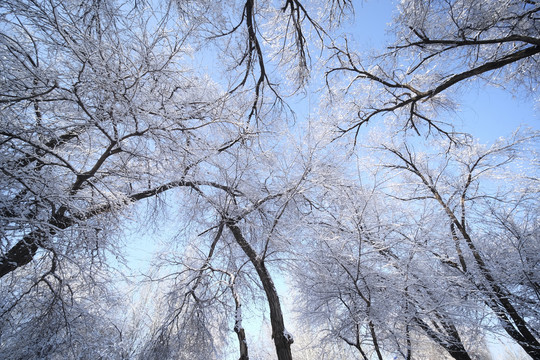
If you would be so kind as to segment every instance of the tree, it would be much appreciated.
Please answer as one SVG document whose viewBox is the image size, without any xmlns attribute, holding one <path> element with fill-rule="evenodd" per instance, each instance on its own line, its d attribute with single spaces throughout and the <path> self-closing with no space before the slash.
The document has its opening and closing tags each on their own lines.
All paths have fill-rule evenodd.
<svg viewBox="0 0 540 360">
<path fill-rule="evenodd" d="M 329 32 L 337 26 L 354 8 L 351 0 L 336 0 L 321 2 L 311 2 L 299 0 L 265 1 L 239 0 L 216 3 L 211 1 L 189 1 L 170 0 L 180 17 L 193 25 L 199 35 L 194 41 L 194 45 L 206 47 L 201 50 L 206 53 L 209 45 L 219 54 L 218 67 L 226 76 L 229 82 L 230 92 L 234 94 L 240 89 L 247 89 L 251 91 L 251 107 L 247 114 L 248 119 L 254 119 L 258 122 L 267 123 L 273 117 L 271 113 L 276 109 L 281 116 L 285 115 L 282 110 L 292 110 L 286 101 L 289 96 L 303 89 L 309 80 L 312 66 L 316 61 L 311 57 L 311 49 L 315 47 L 322 50 L 324 42 L 329 39 Z"/>
<path fill-rule="evenodd" d="M 538 61 L 540 46 L 538 13 L 540 9 L 537 1 L 512 1 L 470 0 L 444 1 L 405 0 L 400 2 L 392 28 L 396 40 L 385 53 L 369 58 L 360 54 L 345 41 L 342 46 L 337 42 L 331 48 L 334 60 L 327 73 L 327 83 L 334 84 L 340 76 L 343 80 L 343 87 L 331 86 L 330 92 L 353 108 L 357 115 L 346 119 L 339 125 L 342 132 L 357 131 L 374 117 L 387 115 L 396 117 L 403 128 L 410 128 L 419 133 L 425 129 L 451 136 L 454 130 L 441 120 L 441 111 L 449 107 L 454 108 L 450 90 L 461 87 L 477 79 L 515 91 L 522 90 L 534 95 L 538 85 Z"/>
<path fill-rule="evenodd" d="M 216 212 L 216 216 L 219 220 L 219 226 L 227 228 L 235 242 L 240 248 L 253 267 L 264 292 L 269 309 L 272 333 L 278 359 L 283 360 L 293 359 L 290 346 L 294 341 L 293 337 L 286 329 L 280 300 L 272 277 L 267 264 L 276 252 L 284 245 L 279 240 L 279 230 L 282 226 L 282 219 L 294 202 L 297 193 L 301 193 L 303 184 L 310 173 L 309 158 L 305 164 L 300 163 L 300 172 L 285 173 L 283 180 L 279 181 L 270 175 L 266 175 L 265 188 L 254 192 L 252 186 L 259 182 L 254 182 L 251 178 L 243 179 L 249 175 L 250 170 L 258 170 L 253 164 L 250 169 L 234 168 L 232 173 L 227 177 L 239 183 L 235 191 L 229 191 L 224 194 L 226 198 L 219 202 L 213 201 L 213 206 Z M 256 159 L 260 162 L 263 158 L 260 154 L 247 151 L 248 163 Z M 275 162 L 272 166 L 267 166 L 271 174 L 275 172 L 277 168 Z M 201 195 L 206 198 L 210 198 L 201 191 Z M 246 191 L 241 185 L 245 181 Z M 254 173 L 259 176 L 266 174 Z M 292 165 L 284 164 L 287 168 Z M 275 161 L 272 157 L 269 161 Z M 237 300 L 235 295 L 235 306 Z"/>
<path fill-rule="evenodd" d="M 17 281 L 27 286 L 13 289 L 13 284 L 2 284 L 3 297 L 0 303 L 0 330 L 1 336 L 0 357 L 8 359 L 26 359 L 95 358 L 122 359 L 130 349 L 126 347 L 117 313 L 124 310 L 126 304 L 115 295 L 114 289 L 109 286 L 113 277 L 111 272 L 104 269 L 79 268 L 76 264 L 67 264 L 36 280 L 33 269 L 25 268 L 20 270 L 20 277 Z"/>
<path fill-rule="evenodd" d="M 461 314 L 460 307 L 465 307 L 461 290 L 449 294 L 448 289 L 459 289 L 459 285 L 451 275 L 441 271 L 438 259 L 433 259 L 431 249 L 438 247 L 432 241 L 428 244 L 435 220 L 427 218 L 432 210 L 419 207 L 409 209 L 384 193 L 388 179 L 378 175 L 374 185 L 360 186 L 351 181 L 349 176 L 342 178 L 338 175 L 320 182 L 324 188 L 324 196 L 310 199 L 309 230 L 304 230 L 305 247 L 297 248 L 296 285 L 300 292 L 301 314 L 311 325 L 325 333 L 325 341 L 331 344 L 340 340 L 356 349 L 363 360 L 373 357 L 383 359 L 390 354 L 399 354 L 405 359 L 422 356 L 419 350 L 431 341 L 447 351 L 454 359 L 471 359 L 471 351 L 466 348 L 462 339 L 463 333 L 457 330 L 463 327 L 466 316 Z M 427 217 L 419 222 L 414 216 L 419 213 Z"/>
<path fill-rule="evenodd" d="M 538 265 L 538 259 L 532 253 L 536 247 L 534 239 L 537 229 L 535 218 L 537 213 L 538 199 L 535 195 L 538 177 L 533 170 L 525 173 L 524 178 L 511 170 L 510 174 L 500 171 L 520 157 L 520 147 L 530 141 L 537 144 L 538 135 L 533 133 L 528 136 L 519 136 L 507 142 L 500 142 L 487 149 L 470 143 L 455 151 L 448 151 L 448 144 L 432 158 L 428 155 L 420 155 L 406 145 L 401 148 L 382 146 L 399 160 L 400 164 L 390 165 L 393 169 L 400 169 L 413 175 L 417 179 L 407 200 L 434 201 L 444 215 L 449 229 L 447 238 L 453 242 L 454 252 L 448 252 L 451 246 L 442 254 L 437 254 L 443 264 L 457 272 L 463 284 L 469 283 L 474 291 L 481 295 L 478 303 L 490 309 L 506 333 L 513 339 L 533 358 L 538 358 L 540 346 L 536 326 L 538 319 L 538 283 L 531 275 L 531 269 Z M 498 175 L 505 182 L 496 187 Z M 505 257 L 500 259 L 500 249 L 504 249 Z M 515 260 L 510 267 L 507 261 Z M 528 161 L 535 160 L 525 157 Z"/>
<path fill-rule="evenodd" d="M 292 339 L 286 335 L 278 297 L 264 261 L 250 243 L 240 224 L 250 212 L 231 213 L 218 204 L 222 196 L 231 207 L 242 193 L 237 193 L 236 184 L 226 185 L 229 179 L 219 177 L 220 166 L 214 179 L 207 171 L 216 164 L 225 163 L 233 165 L 239 160 L 224 155 L 255 134 L 249 127 L 250 119 L 264 108 L 263 87 L 268 86 L 281 99 L 268 77 L 259 38 L 256 15 L 263 8 L 272 9 L 273 3 L 256 8 L 253 1 L 230 5 L 232 10 L 242 9 L 239 23 L 228 33 L 230 23 L 214 5 L 202 3 L 175 3 L 178 13 L 161 15 L 157 6 L 139 8 L 137 3 L 118 4 L 113 1 L 80 3 L 10 1 L 2 5 L 2 66 L 4 70 L 1 84 L 2 124 L 2 182 L 7 190 L 2 195 L 2 252 L 0 256 L 0 276 L 10 283 L 9 292 L 40 297 L 26 290 L 53 281 L 63 283 L 62 273 L 70 262 L 83 268 L 108 262 L 108 255 L 118 256 L 114 239 L 115 223 L 120 224 L 121 214 L 133 203 L 157 196 L 172 189 L 186 187 L 197 194 L 197 201 L 205 201 L 220 213 L 215 219 L 230 232 L 255 267 L 267 295 L 276 329 L 274 335 L 278 351 L 287 351 Z M 201 73 L 192 75 L 186 42 L 202 40 L 201 34 L 214 25 L 213 34 L 218 38 L 234 37 L 240 25 L 246 25 L 247 37 L 242 33 L 237 38 L 247 40 L 241 57 L 232 57 L 236 67 L 245 66 L 245 75 L 232 89 L 222 90 Z M 294 20 L 294 30 L 301 68 L 307 68 L 305 40 L 300 23 L 305 19 L 316 25 L 300 2 L 286 2 L 281 11 Z M 254 101 L 245 100 L 241 92 L 258 63 L 259 75 L 254 83 Z M 264 203 L 289 194 L 288 190 L 282 193 L 261 196 L 260 203 L 247 201 L 254 212 Z M 38 280 L 23 283 L 19 275 L 32 266 Z M 193 15 L 184 6 L 194 6 L 208 17 Z M 53 296 L 60 295 L 54 287 L 48 286 Z M 287 32 L 283 37 L 287 44 L 290 40 Z M 236 301 L 234 286 L 229 284 Z"/>
<path fill-rule="evenodd" d="M 153 277 L 164 289 L 162 320 L 156 325 L 152 336 L 143 353 L 142 358 L 166 358 L 180 352 L 190 357 L 195 356 L 217 358 L 223 357 L 223 339 L 227 339 L 233 331 L 237 334 L 241 359 L 248 357 L 248 347 L 246 332 L 242 325 L 242 309 L 255 299 L 267 303 L 276 352 L 279 359 L 291 359 L 292 336 L 286 329 L 281 301 L 271 274 L 276 258 L 291 245 L 281 239 L 283 229 L 289 226 L 285 220 L 294 212 L 294 202 L 310 172 L 309 159 L 304 163 L 294 159 L 277 159 L 272 152 L 258 152 L 257 147 L 240 145 L 233 150 L 222 154 L 218 161 L 205 163 L 205 173 L 208 179 L 220 178 L 224 182 L 218 185 L 215 181 L 193 186 L 191 193 L 175 191 L 180 197 L 179 202 L 197 204 L 189 209 L 180 226 L 185 229 L 180 238 L 186 240 L 173 240 L 173 246 L 167 246 L 164 262 L 164 268 Z M 196 353 L 202 342 L 209 351 Z"/>
<path fill-rule="evenodd" d="M 126 204 L 153 196 L 174 187 L 190 185 L 185 179 L 198 163 L 212 154 L 217 154 L 239 138 L 237 127 L 221 110 L 221 93 L 203 78 L 187 76 L 179 63 L 184 53 L 182 28 L 173 36 L 162 36 L 163 25 L 155 29 L 145 29 L 152 14 L 120 14 L 129 10 L 106 3 L 87 9 L 74 4 L 38 3 L 7 3 L 5 10 L 7 26 L 13 35 L 3 34 L 3 66 L 7 75 L 3 80 L 2 153 L 2 180 L 8 190 L 3 197 L 2 208 L 5 245 L 0 267 L 2 276 L 30 262 L 39 248 L 54 252 L 61 241 L 54 241 L 68 228 L 82 230 L 90 243 L 95 239 L 91 232 L 102 225 L 93 224 L 86 230 L 85 225 L 98 221 L 96 217 L 114 212 Z"/>
<path fill-rule="evenodd" d="M 108 1 L 87 3 L 46 1 L 42 2 L 11 1 L 1 3 L 0 12 L 2 21 L 0 65 L 2 69 L 1 83 L 0 152 L 2 193 L 0 201 L 1 236 L 0 273 L 5 296 L 2 300 L 2 323 L 8 322 L 23 335 L 29 318 L 64 325 L 62 334 L 68 339 L 73 336 L 72 315 L 63 316 L 59 309 L 75 307 L 80 290 L 67 282 L 72 272 L 85 273 L 86 288 L 93 282 L 99 282 L 98 272 L 119 254 L 116 234 L 121 230 L 120 214 L 131 204 L 179 187 L 191 187 L 202 182 L 194 178 L 204 162 L 235 145 L 244 136 L 240 98 L 227 98 L 222 90 L 201 74 L 194 73 L 190 67 L 184 42 L 190 30 L 172 18 Z M 16 313 L 28 308 L 22 304 L 32 304 L 28 316 L 18 317 Z M 238 106 L 222 108 L 227 101 L 234 101 Z M 44 320 L 51 316 L 58 316 L 55 320 Z"/>
<path fill-rule="evenodd" d="M 445 350 L 455 359 L 472 359 L 481 348 L 485 334 L 507 332 L 533 359 L 536 355 L 538 336 L 536 329 L 538 301 L 534 267 L 539 263 L 536 254 L 537 175 L 535 150 L 539 135 L 533 131 L 523 131 L 506 140 L 502 139 L 489 147 L 480 145 L 467 137 L 458 140 L 459 147 L 450 139 L 434 140 L 427 149 L 420 140 L 415 143 L 424 150 L 415 150 L 413 137 L 402 134 L 388 140 L 373 134 L 372 151 L 358 161 L 359 174 L 355 175 L 339 167 L 329 173 L 316 168 L 315 173 L 322 177 L 316 191 L 307 198 L 306 225 L 301 234 L 306 244 L 296 249 L 295 283 L 300 292 L 301 314 L 313 326 L 326 334 L 326 342 L 342 341 L 357 349 L 363 358 L 397 352 L 407 359 L 417 356 L 415 344 L 430 340 Z"/>
</svg>

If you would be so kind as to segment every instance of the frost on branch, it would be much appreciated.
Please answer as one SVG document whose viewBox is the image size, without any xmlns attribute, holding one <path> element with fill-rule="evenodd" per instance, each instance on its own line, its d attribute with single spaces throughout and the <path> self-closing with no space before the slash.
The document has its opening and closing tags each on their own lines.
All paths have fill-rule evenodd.
<svg viewBox="0 0 540 360">
<path fill-rule="evenodd" d="M 399 15 L 394 19 L 393 28 L 396 39 L 385 51 L 377 56 L 370 56 L 358 53 L 347 41 L 332 47 L 334 60 L 327 74 L 327 83 L 338 83 L 341 75 L 341 87 L 349 96 L 349 103 L 358 108 L 356 121 L 346 122 L 340 127 L 343 132 L 358 131 L 359 127 L 379 117 L 398 117 L 401 128 L 410 129 L 418 133 L 434 133 L 453 138 L 453 123 L 446 124 L 438 119 L 445 110 L 456 108 L 447 99 L 455 96 L 452 90 L 461 89 L 469 83 L 480 79 L 494 85 L 535 95 L 538 87 L 539 72 L 538 61 L 540 51 L 539 20 L 540 8 L 536 2 L 522 1 L 461 0 L 457 1 L 445 1 L 403 0 L 399 6 Z M 360 88 L 367 96 L 354 96 Z"/>
<path fill-rule="evenodd" d="M 283 335 L 287 343 L 292 344 L 294 343 L 294 339 L 292 334 L 290 333 L 285 329 L 283 332 Z"/>
</svg>

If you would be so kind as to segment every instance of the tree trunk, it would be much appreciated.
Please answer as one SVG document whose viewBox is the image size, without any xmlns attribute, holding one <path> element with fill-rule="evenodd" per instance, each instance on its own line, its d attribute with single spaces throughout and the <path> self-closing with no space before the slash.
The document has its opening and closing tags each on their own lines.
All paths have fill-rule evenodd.
<svg viewBox="0 0 540 360">
<path fill-rule="evenodd" d="M 26 236 L 12 247 L 0 260 L 0 278 L 1 278 L 18 268 L 23 266 L 31 262 L 38 249 L 39 239 L 44 237 L 43 232 L 41 231 L 35 231 Z"/>
<path fill-rule="evenodd" d="M 437 327 L 445 330 L 446 334 L 435 331 L 424 321 L 420 317 L 416 316 L 413 319 L 426 334 L 432 340 L 447 351 L 455 360 L 472 360 L 465 349 L 458 332 L 454 325 L 444 321 Z"/>
<path fill-rule="evenodd" d="M 255 268 L 263 286 L 267 299 L 270 311 L 270 317 L 272 329 L 272 337 L 274 341 L 278 360 L 292 360 L 292 355 L 290 346 L 293 342 L 292 337 L 286 332 L 284 324 L 283 315 L 280 304 L 279 298 L 272 279 L 266 268 L 265 264 L 248 242 L 243 236 L 241 229 L 237 226 L 236 222 L 228 221 L 227 225 L 236 240 Z"/>
<path fill-rule="evenodd" d="M 245 331 L 242 324 L 242 307 L 239 295 L 236 291 L 234 283 L 234 277 L 232 279 L 230 287 L 235 303 L 236 316 L 235 321 L 234 330 L 238 338 L 240 355 L 239 360 L 249 360 L 249 357 L 247 341 L 245 334 Z"/>
</svg>

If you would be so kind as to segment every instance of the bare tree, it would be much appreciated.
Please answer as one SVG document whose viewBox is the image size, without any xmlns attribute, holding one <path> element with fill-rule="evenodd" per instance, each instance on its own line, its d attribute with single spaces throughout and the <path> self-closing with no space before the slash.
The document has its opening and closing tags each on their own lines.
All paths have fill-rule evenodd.
<svg viewBox="0 0 540 360">
<path fill-rule="evenodd" d="M 24 304 L 34 304 L 35 320 L 64 325 L 63 331 L 56 331 L 67 339 L 73 336 L 77 300 L 93 283 L 102 288 L 98 274 L 121 253 L 116 242 L 121 223 L 119 215 L 133 203 L 157 196 L 171 189 L 205 183 L 195 179 L 202 163 L 236 145 L 247 134 L 242 125 L 242 106 L 239 99 L 226 98 L 226 93 L 202 74 L 195 73 L 190 67 L 185 43 L 191 29 L 169 17 L 158 17 L 157 12 L 142 10 L 108 1 L 87 3 L 47 1 L 11 1 L 0 4 L 2 25 L 0 55 L 2 74 L 0 81 L 0 180 L 3 188 L 0 201 L 0 274 L 3 290 L 1 322 L 21 331 L 17 336 L 24 336 L 23 326 L 29 318 L 17 317 Z M 76 272 L 87 286 L 70 286 L 68 280 Z M 236 103 L 234 107 L 225 106 L 228 100 Z M 46 319 L 54 315 L 58 317 L 55 321 Z"/>
<path fill-rule="evenodd" d="M 3 239 L 4 243 L 0 269 L 3 276 L 31 261 L 38 250 L 62 246 L 57 239 L 69 228 L 83 229 L 97 217 L 114 211 L 129 203 L 151 197 L 174 187 L 190 185 L 186 179 L 197 165 L 207 157 L 218 153 L 238 140 L 238 132 L 221 108 L 220 93 L 202 78 L 189 77 L 179 65 L 183 51 L 183 33 L 167 37 L 161 35 L 159 27 L 151 32 L 143 27 L 151 18 L 152 14 L 135 14 L 123 18 L 116 15 L 126 10 L 105 2 L 88 9 L 60 3 L 8 3 L 4 7 L 16 17 L 5 25 L 12 33 L 2 32 L 4 67 L 12 69 L 3 85 L 2 138 L 2 180 L 7 189 L 2 202 Z M 55 60 L 49 57 L 50 52 L 56 54 Z M 100 226 L 91 226 L 88 233 Z M 207 131 L 213 132 L 215 136 L 209 137 Z"/>
<path fill-rule="evenodd" d="M 420 132 L 423 128 L 450 136 L 453 130 L 440 120 L 439 112 L 454 105 L 449 91 L 478 79 L 513 90 L 523 89 L 533 95 L 538 85 L 538 57 L 540 52 L 539 23 L 538 15 L 540 8 L 537 1 L 502 1 L 480 0 L 438 1 L 410 0 L 400 2 L 392 28 L 396 41 L 383 53 L 371 58 L 358 53 L 347 41 L 342 45 L 332 45 L 333 57 L 327 77 L 330 90 L 339 98 L 343 96 L 340 92 L 347 94 L 344 101 L 354 108 L 357 114 L 356 118 L 349 118 L 339 125 L 342 132 L 357 131 L 374 117 L 386 115 L 398 117 L 400 126 Z M 343 77 L 343 86 L 339 87 L 335 85 L 339 77 Z"/>
<path fill-rule="evenodd" d="M 395 203 L 395 199 L 388 198 L 381 187 L 387 180 L 371 188 L 359 186 L 349 179 L 336 177 L 322 181 L 325 196 L 318 201 L 312 198 L 310 202 L 309 230 L 304 230 L 306 246 L 297 248 L 296 283 L 300 296 L 302 318 L 325 333 L 324 341 L 331 343 L 342 341 L 357 350 L 361 359 L 375 358 L 382 359 L 389 354 L 399 354 L 405 359 L 421 356 L 414 345 L 432 342 L 444 349 L 455 359 L 472 359 L 462 340 L 462 334 L 459 330 L 465 317 L 459 310 L 463 302 L 460 289 L 446 273 L 440 273 L 438 260 L 430 258 L 432 254 L 426 246 L 430 224 L 419 225 L 413 222 L 413 212 Z M 451 287 L 459 290 L 454 294 L 446 294 Z M 414 208 L 414 214 L 422 213 L 422 208 Z M 429 209 L 424 209 L 425 216 L 430 213 Z"/>
<path fill-rule="evenodd" d="M 461 149 L 439 152 L 433 157 L 417 154 L 408 146 L 385 148 L 399 160 L 400 164 L 390 166 L 396 170 L 402 170 L 413 175 L 417 182 L 409 199 L 435 202 L 446 219 L 448 230 L 448 239 L 454 245 L 453 253 L 435 254 L 446 267 L 453 269 L 464 284 L 469 283 L 481 296 L 478 301 L 490 309 L 504 331 L 513 339 L 533 358 L 539 357 L 539 335 L 536 329 L 538 320 L 538 283 L 531 275 L 531 269 L 538 265 L 538 259 L 530 253 L 535 246 L 534 238 L 538 230 L 534 220 L 539 200 L 535 194 L 538 178 L 533 169 L 521 176 L 512 172 L 506 173 L 501 170 L 518 160 L 524 144 L 538 141 L 538 136 L 534 133 L 528 136 L 521 136 L 506 142 L 497 143 L 486 149 L 474 144 L 468 144 Z M 494 183 L 498 177 L 505 179 L 498 189 Z M 536 159 L 525 157 L 525 164 Z M 504 258 L 500 258 L 501 248 L 505 253 Z M 511 259 L 517 260 L 511 265 L 507 261 Z"/>
<path fill-rule="evenodd" d="M 117 2 L 113 0 L 10 0 L 0 3 L 0 277 L 0 356 L 8 358 L 86 357 L 101 358 L 220 358 L 233 347 L 242 360 L 249 359 L 249 345 L 241 309 L 257 303 L 267 303 L 275 351 L 280 360 L 291 360 L 293 337 L 286 329 L 281 299 L 275 285 L 277 273 L 295 279 L 308 328 L 332 347 L 336 340 L 365 359 L 399 353 L 405 359 L 413 358 L 416 344 L 433 343 L 456 359 L 471 359 L 470 337 L 497 328 L 482 321 L 490 316 L 533 357 L 538 357 L 538 263 L 537 173 L 519 179 L 521 188 L 502 187 L 494 193 L 482 178 L 493 173 L 517 181 L 513 159 L 524 139 L 486 150 L 455 135 L 434 117 L 449 90 L 477 77 L 499 84 L 525 83 L 529 91 L 538 85 L 538 4 L 534 1 L 403 1 L 395 25 L 400 41 L 370 67 L 347 43 L 330 42 L 336 25 L 353 12 L 352 1 L 217 1 Z M 378 114 L 397 114 L 401 125 L 419 131 L 421 122 L 451 139 L 425 160 L 405 139 L 402 146 L 382 141 L 369 152 L 386 154 L 388 177 L 373 187 L 358 184 L 358 178 L 338 166 L 340 149 L 311 133 L 300 126 L 288 133 L 286 97 L 306 88 L 316 60 L 327 53 L 331 56 L 327 79 L 334 105 L 355 117 L 338 118 L 342 132 L 355 130 Z M 158 291 L 149 305 L 153 320 L 129 320 L 114 285 L 122 252 L 119 239 L 125 219 L 134 205 L 154 201 L 183 213 L 178 225 L 184 232 L 173 240 L 151 278 Z M 220 65 L 208 75 L 199 69 L 198 58 Z M 346 86 L 330 84 L 341 76 Z M 508 269 L 508 260 L 520 265 Z"/>
<path fill-rule="evenodd" d="M 342 18 L 353 11 L 352 1 L 348 0 L 335 0 L 324 2 L 311 2 L 298 0 L 264 1 L 242 0 L 222 2 L 204 1 L 184 1 L 170 0 L 169 2 L 182 19 L 194 24 L 196 31 L 200 36 L 194 41 L 205 53 L 210 46 L 222 55 L 218 60 L 220 70 L 228 74 L 231 94 L 243 89 L 250 91 L 251 107 L 247 114 L 248 119 L 254 119 L 258 122 L 268 122 L 270 113 L 276 106 L 280 109 L 289 107 L 286 100 L 288 96 L 302 90 L 309 80 L 313 62 L 318 61 L 310 55 L 314 48 L 318 51 L 322 50 L 323 43 L 329 39 L 328 32 L 340 24 Z"/>
</svg>

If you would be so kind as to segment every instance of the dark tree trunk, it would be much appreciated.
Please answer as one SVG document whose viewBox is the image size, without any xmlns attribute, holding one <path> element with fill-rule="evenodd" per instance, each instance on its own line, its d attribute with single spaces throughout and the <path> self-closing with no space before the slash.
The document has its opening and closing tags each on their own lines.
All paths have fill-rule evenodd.
<svg viewBox="0 0 540 360">
<path fill-rule="evenodd" d="M 445 333 L 441 333 L 434 330 L 424 321 L 417 316 L 413 319 L 426 334 L 432 340 L 447 351 L 455 360 L 472 360 L 465 349 L 455 326 L 447 321 L 443 321 L 436 327 L 442 330 L 444 329 Z M 437 318 L 442 316 L 436 314 Z"/>
<path fill-rule="evenodd" d="M 236 332 L 238 339 L 239 343 L 240 355 L 239 360 L 249 360 L 249 357 L 247 343 L 244 328 L 242 327 L 236 327 L 235 325 L 234 331 Z"/>
<path fill-rule="evenodd" d="M 243 235 L 241 230 L 235 222 L 228 221 L 227 225 L 237 242 L 249 259 L 255 268 L 262 284 L 266 295 L 270 311 L 270 317 L 272 329 L 272 336 L 275 346 L 278 360 L 292 360 L 292 355 L 290 346 L 293 342 L 292 338 L 285 330 L 284 321 L 279 298 L 272 279 L 262 259 L 257 254 Z"/>
<path fill-rule="evenodd" d="M 32 261 L 38 249 L 39 239 L 43 237 L 42 232 L 32 232 L 17 243 L 0 259 L 0 278 L 8 274 L 16 269 L 25 265 Z"/>
</svg>

